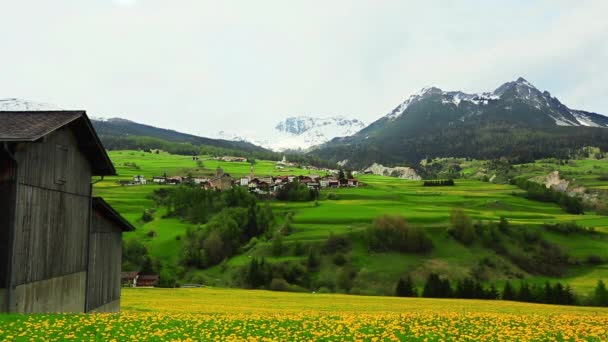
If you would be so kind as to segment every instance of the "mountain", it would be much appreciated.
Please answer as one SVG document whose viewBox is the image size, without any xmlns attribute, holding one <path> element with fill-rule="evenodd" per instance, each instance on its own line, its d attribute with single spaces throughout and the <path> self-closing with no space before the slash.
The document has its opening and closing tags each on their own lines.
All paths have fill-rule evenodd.
<svg viewBox="0 0 608 342">
<path fill-rule="evenodd" d="M 105 144 L 108 137 L 123 138 L 135 136 L 140 137 L 148 137 L 160 139 L 171 142 L 182 143 L 190 143 L 194 145 L 203 145 L 222 148 L 249 151 L 268 152 L 268 150 L 250 143 L 241 141 L 232 141 L 202 137 L 179 132 L 138 123 L 128 120 L 119 118 L 103 119 L 92 118 L 91 120 L 100 137 Z"/>
<path fill-rule="evenodd" d="M 334 138 L 339 137 L 351 136 L 366 126 L 358 119 L 350 119 L 343 116 L 336 116 L 325 118 L 305 116 L 296 116 L 294 117 L 289 117 L 276 124 L 273 129 L 265 131 L 264 130 L 253 133 L 248 133 L 238 134 L 221 131 L 217 134 L 218 138 L 237 141 L 247 141 L 267 148 L 275 151 L 298 150 L 307 150 L 313 147 L 327 142 Z"/>
<path fill-rule="evenodd" d="M 518 160 L 527 160 L 544 157 L 567 157 L 572 149 L 590 145 L 608 148 L 608 117 L 599 114 L 569 108 L 546 91 L 542 92 L 522 77 L 515 81 L 505 83 L 492 92 L 469 94 L 458 91 L 444 91 L 435 87 L 425 88 L 408 98 L 387 114 L 352 136 L 334 139 L 310 154 L 337 162 L 346 162 L 352 167 L 362 167 L 376 162 L 384 164 L 417 164 L 421 159 L 431 157 L 468 157 L 484 159 L 506 157 Z"/>
<path fill-rule="evenodd" d="M 193 145 L 203 145 L 213 147 L 250 152 L 271 152 L 263 148 L 247 142 L 206 138 L 138 123 L 129 120 L 118 118 L 107 119 L 91 118 L 92 123 L 105 146 L 110 149 L 119 148 L 130 144 L 124 145 L 124 139 L 130 137 L 144 137 L 160 139 L 165 141 L 177 143 L 189 143 Z M 0 99 L 0 111 L 42 111 L 61 110 L 63 109 L 55 105 L 14 98 L 8 98 L 4 99 Z"/>
<path fill-rule="evenodd" d="M 28 101 L 15 98 L 6 98 L 4 99 L 0 99 L 0 111 L 44 111 L 61 110 L 61 108 L 51 104 Z"/>
</svg>

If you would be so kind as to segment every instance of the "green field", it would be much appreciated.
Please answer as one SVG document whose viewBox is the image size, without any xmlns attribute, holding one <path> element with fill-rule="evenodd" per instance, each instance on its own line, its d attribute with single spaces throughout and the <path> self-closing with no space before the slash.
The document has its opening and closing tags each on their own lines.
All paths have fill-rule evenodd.
<svg viewBox="0 0 608 342">
<path fill-rule="evenodd" d="M 421 283 L 428 272 L 438 272 L 457 279 L 468 276 L 472 268 L 483 258 L 495 258 L 500 263 L 509 263 L 480 245 L 464 246 L 451 238 L 445 231 L 452 208 L 462 208 L 475 220 L 496 221 L 503 215 L 513 224 L 538 227 L 544 223 L 573 222 L 586 227 L 594 227 L 599 231 L 608 231 L 608 217 L 589 212 L 584 215 L 568 214 L 555 204 L 532 201 L 521 196 L 522 191 L 515 186 L 489 183 L 475 180 L 457 179 L 455 187 L 424 187 L 420 182 L 380 176 L 365 175 L 359 177 L 364 187 L 324 190 L 318 203 L 270 202 L 276 215 L 281 217 L 282 213 L 293 212 L 293 233 L 284 239 L 288 247 L 297 242 L 309 244 L 323 242 L 330 234 L 351 235 L 354 242 L 352 250 L 346 256 L 360 271 L 355 283 L 357 291 L 364 294 L 391 293 L 395 280 L 407 272 L 413 274 L 416 282 Z M 148 179 L 156 175 L 213 174 L 216 167 L 221 166 L 225 172 L 238 176 L 249 174 L 249 164 L 222 162 L 203 157 L 202 169 L 191 157 L 128 151 L 109 152 L 120 175 L 107 178 L 95 185 L 95 193 L 103 197 L 138 228 L 136 232 L 125 234 L 126 239 L 137 237 L 145 241 L 152 255 L 166 263 L 175 263 L 181 243 L 178 239 L 191 224 L 172 218 L 162 218 L 165 209 L 159 209 L 153 221 L 145 224 L 139 220 L 144 209 L 152 208 L 154 204 L 147 196 L 159 185 L 121 186 L 115 182 L 119 179 L 129 179 L 136 174 L 144 174 Z M 401 215 L 412 224 L 427 230 L 435 246 L 432 252 L 426 255 L 391 253 L 369 253 L 357 236 L 368 227 L 375 218 L 385 214 Z M 189 280 L 198 280 L 219 285 L 229 285 L 232 277 L 239 267 L 246 264 L 252 256 L 262 256 L 273 262 L 299 260 L 303 258 L 288 253 L 280 257 L 272 257 L 268 251 L 270 242 L 260 241 L 253 249 L 229 259 L 222 265 L 203 271 L 188 272 Z M 578 236 L 574 238 L 544 231 L 546 239 L 558 244 L 572 256 L 582 259 L 592 255 L 608 258 L 608 236 L 600 233 L 592 237 Z M 574 266 L 565 277 L 558 280 L 570 283 L 576 292 L 585 294 L 590 292 L 598 279 L 608 279 L 608 265 L 590 266 Z M 258 176 L 273 174 L 309 174 L 310 170 L 296 169 L 285 172 L 278 171 L 271 161 L 257 161 L 255 171 Z M 597 161 L 576 161 L 583 167 L 597 170 Z M 500 284 L 506 277 L 504 273 L 498 272 L 491 277 Z M 523 273 L 531 282 L 544 282 L 547 278 L 527 275 Z M 329 274 L 338 271 L 328 262 L 322 273 Z M 156 232 L 154 237 L 147 236 L 150 231 Z M 326 199 L 331 192 L 334 200 Z"/>
<path fill-rule="evenodd" d="M 76 315 L 62 314 L 0 315 L 0 341 L 58 340 L 67 341 L 210 341 L 214 340 L 233 341 L 276 341 L 295 340 L 336 341 L 535 341 L 543 340 L 560 341 L 605 341 L 608 337 L 608 309 L 553 306 L 500 301 L 492 301 L 380 297 L 288 293 L 246 290 L 205 288 L 201 289 L 124 289 L 122 295 L 122 314 Z"/>
</svg>

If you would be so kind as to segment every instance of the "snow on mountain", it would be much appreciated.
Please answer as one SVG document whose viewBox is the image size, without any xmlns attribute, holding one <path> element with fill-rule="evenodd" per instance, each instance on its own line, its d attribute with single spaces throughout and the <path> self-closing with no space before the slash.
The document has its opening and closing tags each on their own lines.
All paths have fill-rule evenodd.
<svg viewBox="0 0 608 342">
<path fill-rule="evenodd" d="M 61 110 L 61 108 L 51 104 L 34 102 L 15 98 L 6 98 L 4 99 L 0 99 L 0 111 L 46 111 Z"/>
<path fill-rule="evenodd" d="M 446 105 L 451 105 L 459 107 L 465 102 L 477 106 L 485 106 L 500 100 L 505 104 L 504 109 L 509 110 L 514 102 L 522 103 L 542 112 L 548 116 L 559 126 L 577 126 L 600 127 L 608 127 L 608 117 L 593 113 L 568 108 L 547 91 L 542 92 L 526 80 L 520 77 L 515 81 L 505 83 L 492 92 L 488 92 L 477 94 L 469 94 L 458 91 L 444 91 L 435 87 L 427 87 L 412 95 L 392 111 L 386 114 L 383 118 L 389 121 L 393 121 L 405 114 L 415 104 L 431 96 L 441 96 L 441 104 Z M 471 112 L 461 118 L 461 121 L 480 111 L 471 110 Z"/>
<path fill-rule="evenodd" d="M 261 131 L 236 133 L 223 131 L 218 132 L 215 137 L 221 139 L 236 141 L 243 141 L 252 143 L 275 151 L 296 150 L 306 150 L 310 148 L 324 143 L 334 138 L 339 137 L 349 136 L 354 134 L 366 126 L 364 123 L 356 119 L 349 119 L 343 116 L 337 116 L 325 118 L 312 117 L 308 116 L 287 117 L 276 125 L 273 130 L 266 132 Z"/>
</svg>

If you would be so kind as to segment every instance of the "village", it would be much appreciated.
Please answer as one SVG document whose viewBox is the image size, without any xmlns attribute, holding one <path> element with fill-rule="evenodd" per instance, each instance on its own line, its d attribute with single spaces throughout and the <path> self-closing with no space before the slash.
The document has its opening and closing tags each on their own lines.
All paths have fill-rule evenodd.
<svg viewBox="0 0 608 342">
<path fill-rule="evenodd" d="M 122 185 L 144 185 L 148 184 L 167 185 L 175 185 L 186 184 L 208 190 L 225 191 L 236 186 L 247 187 L 250 192 L 260 196 L 273 197 L 286 184 L 295 181 L 305 185 L 312 190 L 335 188 L 358 187 L 359 182 L 350 171 L 346 173 L 340 170 L 326 169 L 319 169 L 312 166 L 307 167 L 308 170 L 315 170 L 320 174 L 298 175 L 273 175 L 257 176 L 255 172 L 254 164 L 251 164 L 249 176 L 234 177 L 218 166 L 213 177 L 206 177 L 186 175 L 178 176 L 154 176 L 149 180 L 143 175 L 134 175 L 131 181 L 125 180 L 117 181 Z M 223 156 L 214 159 L 226 162 L 247 162 L 247 158 Z M 276 170 L 284 170 L 288 167 L 293 167 L 297 165 L 289 162 L 284 158 L 276 163 Z M 197 156 L 192 156 L 193 160 L 198 160 Z"/>
</svg>

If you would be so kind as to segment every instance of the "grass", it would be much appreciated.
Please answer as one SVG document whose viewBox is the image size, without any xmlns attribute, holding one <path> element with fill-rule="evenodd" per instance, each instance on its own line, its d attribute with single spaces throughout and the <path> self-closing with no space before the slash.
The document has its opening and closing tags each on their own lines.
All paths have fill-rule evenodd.
<svg viewBox="0 0 608 342">
<path fill-rule="evenodd" d="M 271 202 L 275 214 L 279 216 L 292 211 L 294 232 L 285 238 L 286 245 L 299 241 L 306 244 L 323 242 L 330 234 L 361 235 L 376 217 L 386 214 L 401 215 L 411 224 L 427 229 L 433 240 L 435 247 L 430 254 L 421 256 L 392 253 L 370 254 L 362 241 L 355 240 L 347 258 L 361 270 L 355 284 L 364 294 L 367 289 L 374 289 L 368 293 L 391 293 L 394 282 L 403 274 L 412 272 L 419 284 L 430 270 L 458 278 L 468 276 L 471 270 L 483 257 L 494 257 L 500 263 L 509 263 L 493 252 L 479 246 L 465 247 L 448 236 L 445 231 L 452 208 L 463 208 L 474 220 L 497 221 L 503 215 L 513 224 L 540 227 L 543 223 L 574 222 L 585 227 L 594 227 L 603 234 L 572 237 L 543 232 L 548 240 L 559 245 L 572 256 L 584 261 L 591 254 L 608 258 L 608 217 L 592 212 L 581 215 L 568 214 L 555 204 L 532 201 L 522 197 L 522 190 L 510 185 L 495 184 L 474 180 L 458 179 L 454 187 L 423 187 L 422 182 L 362 174 L 359 178 L 366 186 L 355 188 L 323 190 L 321 197 L 326 198 L 331 192 L 336 200 L 322 199 L 316 203 Z M 250 172 L 248 163 L 219 162 L 208 157 L 201 157 L 204 168 L 199 166 L 191 157 L 166 154 L 153 154 L 134 151 L 111 151 L 110 155 L 119 173 L 119 177 L 109 177 L 95 185 L 95 193 L 103 197 L 138 228 L 136 232 L 125 234 L 125 239 L 138 238 L 145 242 L 152 256 L 166 263 L 175 264 L 181 243 L 178 239 L 191 224 L 172 218 L 163 218 L 164 209 L 157 210 L 153 222 L 145 223 L 140 221 L 143 210 L 154 207 L 154 202 L 146 197 L 159 185 L 121 186 L 115 182 L 120 179 L 130 179 L 133 175 L 142 174 L 149 179 L 156 175 L 206 175 L 213 174 L 217 165 L 234 176 L 246 175 Z M 218 284 L 230 284 L 232 276 L 254 256 L 263 256 L 272 262 L 304 259 L 287 254 L 274 259 L 268 252 L 270 242 L 260 241 L 254 249 L 230 259 L 222 266 L 192 273 L 216 280 Z M 550 280 L 568 282 L 578 294 L 588 294 L 599 279 L 608 279 L 607 267 L 574 266 L 564 278 Z M 565 172 L 602 172 L 605 167 L 601 161 L 574 161 L 576 166 L 566 166 Z M 257 161 L 255 168 L 256 175 L 285 174 L 268 161 Z M 495 272 L 493 279 L 499 283 L 505 278 L 504 272 Z M 293 169 L 288 174 L 309 174 L 311 170 Z M 546 281 L 541 277 L 528 277 L 532 281 Z M 550 164 L 539 164 L 544 173 Z M 329 267 L 323 272 L 334 272 Z M 148 235 L 153 230 L 154 238 Z"/>
<path fill-rule="evenodd" d="M 298 340 L 341 341 L 467 341 L 473 339 L 487 341 L 535 341 L 542 340 L 565 341 L 602 341 L 608 339 L 608 309 L 552 306 L 499 301 L 462 300 L 351 296 L 205 288 L 201 289 L 124 289 L 122 295 L 122 314 L 78 315 L 45 314 L 35 315 L 0 315 L 0 340 L 8 341 L 53 340 L 76 341 L 84 340 L 111 341 L 131 340 L 136 341 L 264 340 L 269 341 Z"/>
</svg>

